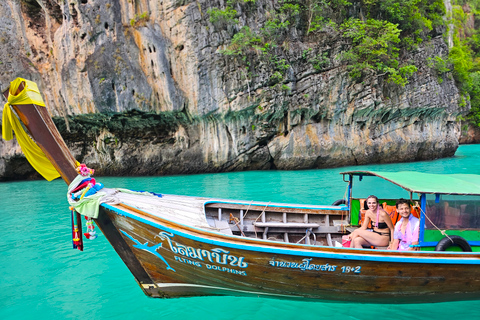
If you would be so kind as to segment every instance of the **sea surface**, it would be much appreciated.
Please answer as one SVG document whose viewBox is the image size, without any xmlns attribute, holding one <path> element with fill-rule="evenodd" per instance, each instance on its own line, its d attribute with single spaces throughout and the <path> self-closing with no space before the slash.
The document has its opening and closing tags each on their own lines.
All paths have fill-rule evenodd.
<svg viewBox="0 0 480 320">
<path fill-rule="evenodd" d="M 52 182 L 38 181 L 0 183 L 0 319 L 50 319 L 139 319 L 143 320 L 154 319 L 250 319 L 410 319 L 478 319 L 480 315 L 480 301 L 438 303 L 432 304 L 385 305 L 330 302 L 305 302 L 264 298 L 214 297 L 185 298 L 164 300 L 148 298 L 137 285 L 133 277 L 102 234 L 94 241 L 86 240 L 84 252 L 72 249 L 70 218 L 66 196 L 66 185 L 61 179 Z M 316 170 L 288 171 L 260 171 L 160 177 L 96 177 L 97 181 L 104 183 L 108 187 L 122 187 L 134 190 L 146 190 L 160 193 L 192 195 L 293 203 L 329 204 L 345 195 L 346 187 L 339 173 L 347 170 L 416 171 L 435 173 L 467 173 L 480 174 L 480 145 L 460 146 L 454 157 L 432 161 L 397 164 L 375 165 Z M 379 194 L 395 191 L 388 186 L 376 186 L 363 192 Z"/>
</svg>

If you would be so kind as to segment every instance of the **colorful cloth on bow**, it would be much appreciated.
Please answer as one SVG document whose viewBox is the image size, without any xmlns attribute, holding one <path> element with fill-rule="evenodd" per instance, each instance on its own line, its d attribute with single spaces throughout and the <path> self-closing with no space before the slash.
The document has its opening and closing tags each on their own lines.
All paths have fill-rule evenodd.
<svg viewBox="0 0 480 320">
<path fill-rule="evenodd" d="M 78 175 L 71 183 L 68 188 L 67 198 L 69 205 L 74 207 L 76 211 L 85 216 L 96 219 L 98 216 L 99 210 L 99 206 L 102 202 L 102 198 L 107 194 L 101 191 L 77 201 L 72 198 L 72 191 L 86 178 L 80 175 Z"/>
<path fill-rule="evenodd" d="M 88 197 L 95 194 L 96 193 L 102 189 L 103 189 L 104 185 L 101 183 L 97 183 L 91 187 L 85 194 L 84 197 Z M 73 200 L 79 200 L 83 192 L 79 192 L 78 194 L 73 194 L 72 196 Z"/>
<path fill-rule="evenodd" d="M 83 180 L 82 180 L 80 184 L 71 191 L 73 193 L 75 193 L 84 188 L 88 186 L 88 184 L 92 184 L 92 187 L 96 183 L 94 178 L 87 178 Z"/>
<path fill-rule="evenodd" d="M 410 249 L 410 245 L 414 242 L 418 242 L 419 236 L 419 219 L 410 214 L 407 225 L 405 229 L 405 233 L 402 234 L 401 228 L 404 218 L 402 217 L 399 222 L 395 225 L 394 232 L 394 239 L 399 239 L 399 245 L 398 250 L 405 251 Z"/>
</svg>

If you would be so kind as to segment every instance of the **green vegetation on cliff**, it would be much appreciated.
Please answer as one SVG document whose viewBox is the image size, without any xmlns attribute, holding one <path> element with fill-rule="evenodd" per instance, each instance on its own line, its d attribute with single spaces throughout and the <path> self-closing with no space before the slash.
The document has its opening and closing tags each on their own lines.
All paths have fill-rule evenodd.
<svg viewBox="0 0 480 320">
<path fill-rule="evenodd" d="M 387 81 L 396 83 L 404 86 L 407 82 L 407 77 L 417 70 L 416 66 L 409 64 L 400 67 L 398 59 L 400 48 L 396 45 L 401 42 L 399 36 L 401 31 L 396 25 L 386 21 L 371 19 L 365 21 L 351 18 L 345 22 L 340 26 L 340 30 L 343 31 L 343 36 L 350 39 L 353 47 L 344 54 L 343 58 L 350 63 L 350 75 L 354 78 L 360 78 L 365 71 L 372 71 L 378 73 L 383 73 L 387 76 Z"/>
<path fill-rule="evenodd" d="M 258 69 L 267 67 L 270 74 L 269 85 L 288 90 L 286 75 L 290 66 L 287 58 L 290 44 L 297 39 L 311 46 L 304 51 L 303 56 L 317 72 L 329 67 L 330 61 L 339 58 L 347 64 L 351 76 L 361 82 L 362 77 L 376 75 L 385 77 L 387 81 L 404 86 L 408 81 L 408 77 L 418 70 L 413 63 L 402 58 L 406 50 L 410 50 L 423 41 L 430 39 L 431 35 L 441 33 L 438 29 L 444 25 L 445 8 L 442 0 L 366 0 L 362 1 L 332 0 L 279 0 L 274 2 L 273 9 L 266 14 L 264 22 L 254 26 L 239 22 L 236 13 L 241 11 L 253 15 L 256 11 L 251 8 L 256 5 L 254 1 L 229 0 L 223 8 L 212 7 L 207 12 L 210 17 L 210 22 L 218 29 L 226 28 L 233 33 L 231 41 L 222 52 L 240 62 L 245 68 L 244 74 L 249 81 L 253 81 Z M 346 42 L 345 50 L 339 57 L 331 56 L 332 52 L 322 51 L 320 46 L 316 45 L 314 40 L 322 31 L 340 35 Z"/>
<path fill-rule="evenodd" d="M 450 27 L 453 34 L 453 47 L 450 49 L 446 67 L 452 68 L 455 79 L 464 96 L 462 103 L 466 104 L 466 100 L 470 98 L 471 110 L 467 118 L 475 125 L 480 126 L 480 0 L 455 0 L 452 4 L 452 11 L 449 17 Z"/>
<path fill-rule="evenodd" d="M 155 131 L 155 137 L 165 137 L 178 128 L 178 125 L 192 122 L 188 115 L 181 111 L 173 112 L 163 112 L 159 114 L 152 112 L 144 112 L 137 110 L 132 110 L 121 113 L 99 113 L 83 114 L 72 116 L 68 116 L 66 120 L 61 117 L 54 117 L 53 120 L 61 135 L 68 140 L 77 141 L 91 141 L 98 137 L 102 131 L 106 130 L 120 139 L 127 138 L 141 138 L 150 133 Z M 68 120 L 68 128 L 66 122 Z"/>
</svg>

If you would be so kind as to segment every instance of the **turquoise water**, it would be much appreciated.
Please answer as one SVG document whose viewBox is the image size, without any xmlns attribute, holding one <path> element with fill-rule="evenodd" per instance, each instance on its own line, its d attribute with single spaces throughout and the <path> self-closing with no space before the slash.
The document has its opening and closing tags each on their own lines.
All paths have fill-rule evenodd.
<svg viewBox="0 0 480 320">
<path fill-rule="evenodd" d="M 466 319 L 477 318 L 480 313 L 480 301 L 408 305 L 384 305 L 345 303 L 289 301 L 261 298 L 213 297 L 189 298 L 164 300 L 147 298 L 142 292 L 127 269 L 101 234 L 96 240 L 86 242 L 84 252 L 72 250 L 68 207 L 65 196 L 66 186 L 63 181 L 57 180 L 52 182 L 40 181 L 0 183 L 0 319 L 166 319 L 297 319 L 301 318 L 330 319 L 371 319 L 377 317 L 385 319 L 425 318 L 448 319 Z M 329 204 L 344 196 L 346 184 L 342 182 L 340 172 L 352 169 L 367 169 L 387 171 L 411 170 L 436 173 L 471 173 L 480 174 L 480 145 L 460 146 L 454 158 L 424 162 L 299 171 L 264 171 L 163 177 L 118 178 L 110 177 L 95 177 L 109 187 L 125 187 L 135 190 L 146 190 L 165 193 L 296 203 Z M 389 186 L 375 185 L 376 190 L 367 188 L 362 191 L 366 193 L 394 192 Z"/>
</svg>

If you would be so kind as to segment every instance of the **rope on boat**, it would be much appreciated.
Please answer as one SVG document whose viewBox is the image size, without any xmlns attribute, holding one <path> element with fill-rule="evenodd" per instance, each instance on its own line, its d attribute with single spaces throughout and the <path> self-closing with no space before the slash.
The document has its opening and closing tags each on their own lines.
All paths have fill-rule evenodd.
<svg viewBox="0 0 480 320">
<path fill-rule="evenodd" d="M 252 200 L 247 208 L 247 209 L 244 215 L 243 216 L 243 220 L 245 218 L 248 212 L 250 207 L 253 202 L 253 200 Z"/>
<path fill-rule="evenodd" d="M 435 225 L 431 219 L 427 216 L 426 212 L 422 210 L 421 206 L 418 205 L 418 203 L 417 201 L 415 207 L 416 205 L 419 209 L 420 208 L 421 213 L 425 214 L 424 215 L 429 221 L 442 235 L 446 237 L 453 243 L 455 242 L 446 234 L 446 230 L 442 230 Z"/>
<path fill-rule="evenodd" d="M 304 235 L 301 239 L 296 242 L 297 244 L 301 242 L 301 241 L 305 239 L 308 234 L 307 232 L 305 235 L 305 237 Z"/>
<path fill-rule="evenodd" d="M 264 214 L 267 207 L 268 207 L 271 202 L 272 201 L 269 201 L 266 206 L 265 206 L 263 210 L 260 214 L 255 220 L 256 223 L 258 220 L 262 215 L 263 214 Z M 256 226 L 254 229 L 255 233 L 255 237 L 257 238 Z"/>
<path fill-rule="evenodd" d="M 240 221 L 238 221 L 239 219 L 235 217 L 234 217 L 232 213 L 230 213 L 230 221 L 233 221 L 237 227 L 240 231 L 243 237 L 246 237 L 243 231 L 239 225 L 238 222 Z"/>
<path fill-rule="evenodd" d="M 261 214 L 264 214 L 266 209 L 269 205 L 271 202 L 270 200 L 264 208 Z M 257 218 L 258 220 L 258 217 Z"/>
<path fill-rule="evenodd" d="M 306 238 L 309 234 L 309 233 L 313 235 L 314 239 L 314 245 L 316 245 L 316 236 L 312 229 L 313 228 L 308 228 L 306 231 L 305 236 L 303 236 L 298 242 L 297 240 L 297 244 L 299 243 Z"/>
</svg>

